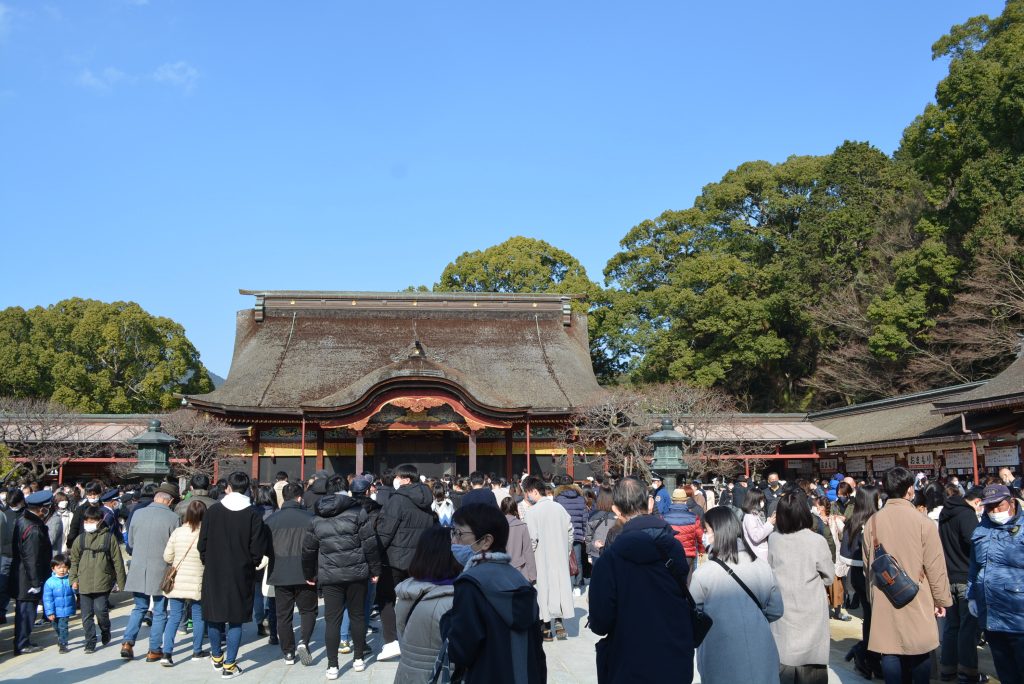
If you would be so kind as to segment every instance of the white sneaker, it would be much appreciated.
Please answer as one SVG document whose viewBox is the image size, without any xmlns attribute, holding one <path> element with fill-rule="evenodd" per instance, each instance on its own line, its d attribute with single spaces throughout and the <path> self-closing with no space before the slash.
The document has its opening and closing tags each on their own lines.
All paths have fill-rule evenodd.
<svg viewBox="0 0 1024 684">
<path fill-rule="evenodd" d="M 388 660 L 401 656 L 400 643 L 396 640 L 385 644 L 377 658 L 378 661 Z"/>
<path fill-rule="evenodd" d="M 581 588 L 577 587 L 573 589 L 573 596 L 575 597 L 579 597 L 582 595 Z"/>
<path fill-rule="evenodd" d="M 340 675 L 340 671 L 338 667 L 328 667 L 326 674 L 326 679 L 331 680 L 337 680 Z"/>
<path fill-rule="evenodd" d="M 355 659 L 353 662 L 353 670 L 356 672 L 361 672 L 365 670 L 365 662 L 361 659 Z"/>
</svg>

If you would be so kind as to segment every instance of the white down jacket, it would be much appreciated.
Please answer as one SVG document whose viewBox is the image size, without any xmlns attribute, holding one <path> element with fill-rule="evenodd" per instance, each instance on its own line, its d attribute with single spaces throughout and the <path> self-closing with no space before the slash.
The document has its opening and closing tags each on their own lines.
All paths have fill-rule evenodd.
<svg viewBox="0 0 1024 684">
<path fill-rule="evenodd" d="M 199 551 L 196 546 L 200 530 L 191 531 L 189 524 L 183 524 L 172 532 L 164 551 L 164 561 L 172 566 L 178 568 L 173 590 L 165 595 L 171 598 L 201 600 L 202 583 L 204 568 Z"/>
</svg>

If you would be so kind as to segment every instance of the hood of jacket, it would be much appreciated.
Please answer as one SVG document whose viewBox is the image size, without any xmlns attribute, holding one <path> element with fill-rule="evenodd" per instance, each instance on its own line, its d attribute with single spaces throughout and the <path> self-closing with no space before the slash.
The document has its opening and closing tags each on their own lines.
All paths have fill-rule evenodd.
<svg viewBox="0 0 1024 684">
<path fill-rule="evenodd" d="M 421 598 L 427 600 L 454 595 L 454 584 L 436 584 L 411 578 L 400 583 L 395 589 L 398 598 L 414 601 Z"/>
<path fill-rule="evenodd" d="M 225 495 L 219 502 L 227 508 L 227 509 L 235 512 L 243 510 L 249 506 L 251 502 L 249 497 L 239 493 L 232 492 Z"/>
<path fill-rule="evenodd" d="M 939 524 L 943 524 L 961 515 L 969 515 L 976 520 L 976 513 L 974 508 L 968 504 L 960 495 L 955 495 L 946 499 L 942 507 L 938 517 Z"/>
<path fill-rule="evenodd" d="M 326 478 L 315 478 L 309 490 L 318 495 L 323 495 L 327 494 L 327 490 L 328 486 Z"/>
<path fill-rule="evenodd" d="M 652 515 L 642 515 L 627 522 L 613 544 L 614 551 L 625 561 L 639 565 L 648 565 L 654 563 L 663 563 L 666 556 L 672 556 L 669 552 L 673 545 L 678 545 L 673 531 L 666 521 Z"/>
<path fill-rule="evenodd" d="M 670 525 L 675 526 L 687 526 L 696 524 L 697 520 L 697 516 L 690 509 L 686 503 L 673 503 L 670 507 L 668 512 L 663 516 L 664 521 Z"/>
<path fill-rule="evenodd" d="M 456 582 L 470 581 L 477 585 L 484 597 L 507 626 L 514 630 L 526 630 L 537 622 L 539 609 L 535 590 L 519 571 L 514 569 L 509 563 L 510 558 L 507 554 L 493 553 L 470 568 L 457 578 Z"/>
<path fill-rule="evenodd" d="M 575 485 L 561 485 L 555 489 L 554 496 L 556 497 L 564 497 L 569 499 L 573 499 L 584 496 L 579 487 Z"/>
<path fill-rule="evenodd" d="M 357 502 L 351 498 L 343 494 L 329 494 L 320 498 L 316 505 L 316 516 L 324 518 L 328 518 L 336 516 L 348 509 L 358 506 Z"/>
<path fill-rule="evenodd" d="M 432 512 L 431 505 L 434 500 L 432 492 L 426 485 L 420 482 L 417 482 L 413 484 L 399 488 L 394 494 L 396 496 L 403 496 L 407 498 L 418 508 L 428 513 Z"/>
</svg>

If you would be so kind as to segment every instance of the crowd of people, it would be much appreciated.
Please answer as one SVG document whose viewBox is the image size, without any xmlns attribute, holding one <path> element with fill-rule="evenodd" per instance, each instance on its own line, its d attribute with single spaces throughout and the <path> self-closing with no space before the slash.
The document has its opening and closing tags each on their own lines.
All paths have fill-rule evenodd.
<svg viewBox="0 0 1024 684">
<path fill-rule="evenodd" d="M 669 671 L 675 681 L 692 682 L 695 664 L 703 682 L 827 682 L 831 620 L 848 621 L 852 610 L 862 614 L 862 637 L 846 656 L 859 674 L 888 682 L 928 682 L 935 658 L 943 681 L 984 682 L 977 650 L 986 644 L 1001 683 L 1024 682 L 1024 523 L 1019 480 L 1007 469 L 975 487 L 894 468 L 875 481 L 836 475 L 827 481 L 784 481 L 773 472 L 760 484 L 741 476 L 731 482 L 683 483 L 669 491 L 661 476 L 591 477 L 580 483 L 565 475 L 505 479 L 476 472 L 462 479 L 422 477 L 414 466 L 403 464 L 384 476 L 316 474 L 303 483 L 279 473 L 274 484 L 260 485 L 240 471 L 214 483 L 204 474 L 193 475 L 184 494 L 174 482 L 106 487 L 100 480 L 54 488 L 32 483 L 0 491 L 0 621 L 5 622 L 13 599 L 14 655 L 38 651 L 32 630 L 51 624 L 63 655 L 79 614 L 85 654 L 111 643 L 111 593 L 130 593 L 133 606 L 116 655 L 132 661 L 144 628 L 148 641 L 138 657 L 170 668 L 183 657 L 210 663 L 223 679 L 240 676 L 243 625 L 251 622 L 286 663 L 311 666 L 319 606 L 323 604 L 326 679 L 339 679 L 347 655 L 353 672 L 363 672 L 371 661 L 397 660 L 396 681 L 537 682 L 547 677 L 544 643 L 571 639 L 566 622 L 577 618 L 576 598 L 587 596 L 590 629 L 600 637 L 594 659 L 599 682 L 660 682 Z M 384 646 L 374 654 L 366 635 L 380 630 Z M 657 654 L 657 668 L 637 665 L 641 653 Z"/>
</svg>

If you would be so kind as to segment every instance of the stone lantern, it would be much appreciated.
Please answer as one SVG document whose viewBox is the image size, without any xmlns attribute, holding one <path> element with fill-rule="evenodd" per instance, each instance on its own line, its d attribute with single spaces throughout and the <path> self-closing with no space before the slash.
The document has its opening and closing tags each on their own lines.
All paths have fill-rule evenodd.
<svg viewBox="0 0 1024 684">
<path fill-rule="evenodd" d="M 689 466 L 682 460 L 683 448 L 689 441 L 688 437 L 674 429 L 672 422 L 668 419 L 663 419 L 660 431 L 648 436 L 646 440 L 654 444 L 654 458 L 651 466 L 652 470 L 662 476 L 665 487 L 670 493 L 676 486 L 678 475 L 688 470 Z"/>
<path fill-rule="evenodd" d="M 151 478 L 162 477 L 170 473 L 169 454 L 170 446 L 178 442 L 175 438 L 162 431 L 160 419 L 151 419 L 146 431 L 135 437 L 126 441 L 137 446 L 138 460 L 136 467 L 132 470 L 133 475 Z"/>
</svg>

